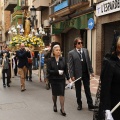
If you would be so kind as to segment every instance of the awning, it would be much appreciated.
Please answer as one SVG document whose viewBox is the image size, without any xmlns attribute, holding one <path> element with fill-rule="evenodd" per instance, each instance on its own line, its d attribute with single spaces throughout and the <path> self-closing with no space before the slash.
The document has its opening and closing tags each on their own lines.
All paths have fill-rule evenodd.
<svg viewBox="0 0 120 120">
<path fill-rule="evenodd" d="M 88 20 L 91 18 L 93 18 L 93 13 L 88 13 L 90 14 L 87 14 L 80 16 L 76 18 L 74 18 L 70 20 L 65 21 L 57 23 L 54 23 L 52 26 L 52 34 L 58 34 L 62 33 L 65 29 L 71 28 L 75 28 L 79 30 L 80 29 L 84 29 L 88 28 Z"/>
</svg>

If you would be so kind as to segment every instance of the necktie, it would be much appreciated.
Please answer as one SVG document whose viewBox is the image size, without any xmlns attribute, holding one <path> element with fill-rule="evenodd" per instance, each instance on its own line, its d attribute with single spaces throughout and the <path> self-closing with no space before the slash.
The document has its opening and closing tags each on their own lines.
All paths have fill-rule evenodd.
<svg viewBox="0 0 120 120">
<path fill-rule="evenodd" d="M 81 61 L 83 61 L 83 58 L 81 50 L 78 50 L 81 58 Z"/>
</svg>

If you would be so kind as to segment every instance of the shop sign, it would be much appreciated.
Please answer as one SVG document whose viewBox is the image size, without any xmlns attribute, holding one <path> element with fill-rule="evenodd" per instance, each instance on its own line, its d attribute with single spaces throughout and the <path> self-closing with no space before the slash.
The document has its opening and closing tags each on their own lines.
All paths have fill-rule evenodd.
<svg viewBox="0 0 120 120">
<path fill-rule="evenodd" d="M 115 12 L 120 11 L 120 0 L 107 0 L 107 1 L 100 3 L 96 5 L 96 16 L 100 16 L 108 14 Z"/>
</svg>

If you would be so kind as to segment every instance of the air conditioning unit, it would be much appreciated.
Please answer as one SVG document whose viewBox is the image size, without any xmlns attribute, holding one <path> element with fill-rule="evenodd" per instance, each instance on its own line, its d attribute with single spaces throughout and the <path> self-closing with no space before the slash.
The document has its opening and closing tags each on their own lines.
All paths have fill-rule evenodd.
<svg viewBox="0 0 120 120">
<path fill-rule="evenodd" d="M 50 26 L 49 20 L 44 20 L 44 27 L 46 27 Z"/>
</svg>

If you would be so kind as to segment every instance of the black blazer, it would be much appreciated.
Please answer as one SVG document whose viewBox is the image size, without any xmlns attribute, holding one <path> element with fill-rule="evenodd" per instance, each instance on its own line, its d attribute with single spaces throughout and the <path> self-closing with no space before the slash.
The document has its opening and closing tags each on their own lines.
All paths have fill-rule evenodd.
<svg viewBox="0 0 120 120">
<path fill-rule="evenodd" d="M 98 114 L 102 115 L 102 113 L 101 112 L 105 110 L 111 110 L 120 100 L 120 60 L 116 57 L 118 56 L 113 55 L 111 56 L 109 57 L 111 58 L 104 58 L 102 71 L 101 72 L 101 77 L 100 75 L 101 83 L 100 99 L 100 113 Z M 120 120 L 120 109 L 118 109 L 112 114 L 115 120 Z M 116 118 L 118 119 L 115 119 Z"/>
<path fill-rule="evenodd" d="M 59 58 L 58 66 L 56 60 L 55 61 L 55 57 L 52 57 L 48 59 L 47 65 L 48 79 L 51 80 L 57 80 L 55 79 L 60 80 L 58 79 L 62 80 L 60 79 L 65 79 L 65 77 L 66 77 L 68 81 L 70 77 L 69 76 L 67 65 L 65 62 L 65 59 L 62 57 Z M 59 75 L 59 74 L 58 70 L 63 70 L 64 71 L 63 75 Z"/>
<path fill-rule="evenodd" d="M 22 68 L 24 66 L 28 67 L 28 58 L 30 58 L 30 52 L 23 50 L 20 49 L 19 51 L 16 51 L 16 54 L 18 58 L 18 68 Z"/>
</svg>

